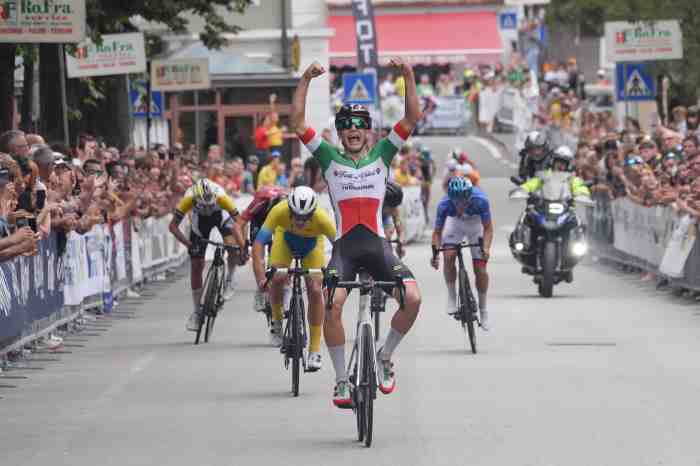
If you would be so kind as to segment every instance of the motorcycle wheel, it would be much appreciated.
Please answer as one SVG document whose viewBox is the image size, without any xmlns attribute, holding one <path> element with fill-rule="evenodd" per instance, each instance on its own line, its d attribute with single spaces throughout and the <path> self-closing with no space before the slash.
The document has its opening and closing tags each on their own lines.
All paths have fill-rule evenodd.
<svg viewBox="0 0 700 466">
<path fill-rule="evenodd" d="M 556 256 L 557 252 L 556 243 L 552 242 L 546 242 L 544 248 L 542 259 L 542 272 L 543 270 L 542 280 L 539 286 L 539 292 L 542 297 L 548 298 L 552 297 L 554 282 L 554 277 L 556 265 Z"/>
</svg>

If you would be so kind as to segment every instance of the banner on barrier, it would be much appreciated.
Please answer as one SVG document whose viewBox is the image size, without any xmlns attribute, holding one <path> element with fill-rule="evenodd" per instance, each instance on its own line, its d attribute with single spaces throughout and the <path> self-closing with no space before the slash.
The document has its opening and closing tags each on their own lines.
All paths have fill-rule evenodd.
<svg viewBox="0 0 700 466">
<path fill-rule="evenodd" d="M 693 247 L 696 238 L 697 228 L 696 221 L 689 215 L 684 215 L 678 222 L 676 227 L 671 235 L 659 268 L 661 273 L 672 278 L 681 278 L 684 274 L 684 267 Z"/>
<path fill-rule="evenodd" d="M 54 234 L 39 243 L 39 250 L 37 256 L 27 257 L 19 257 L 12 260 L 0 263 L 0 348 L 22 336 L 23 331 L 35 321 L 47 318 L 61 310 L 64 304 L 64 295 L 63 282 L 64 274 L 63 261 L 57 253 L 56 235 Z"/>
</svg>

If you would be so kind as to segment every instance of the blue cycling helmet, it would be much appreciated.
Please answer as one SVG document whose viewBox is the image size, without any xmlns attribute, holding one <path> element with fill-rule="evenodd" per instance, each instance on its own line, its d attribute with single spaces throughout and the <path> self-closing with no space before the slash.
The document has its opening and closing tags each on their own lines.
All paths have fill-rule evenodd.
<svg viewBox="0 0 700 466">
<path fill-rule="evenodd" d="M 460 176 L 456 176 L 451 178 L 448 185 L 448 197 L 452 200 L 464 199 L 468 199 L 471 197 L 473 186 L 470 180 L 466 178 Z"/>
</svg>

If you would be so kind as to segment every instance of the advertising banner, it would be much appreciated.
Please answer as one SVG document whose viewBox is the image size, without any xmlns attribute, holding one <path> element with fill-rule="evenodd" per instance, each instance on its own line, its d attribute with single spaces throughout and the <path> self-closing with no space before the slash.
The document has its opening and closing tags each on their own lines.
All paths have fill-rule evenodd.
<svg viewBox="0 0 700 466">
<path fill-rule="evenodd" d="M 91 40 L 84 41 L 71 53 L 66 53 L 66 70 L 69 78 L 116 75 L 146 72 L 145 42 L 143 33 L 111 34 L 103 34 L 101 43 L 96 44 Z"/>
<path fill-rule="evenodd" d="M 77 43 L 85 39 L 86 31 L 86 13 L 85 0 L 5 0 L 0 3 L 0 43 Z"/>
<path fill-rule="evenodd" d="M 666 21 L 638 22 L 605 22 L 605 41 L 607 58 L 614 62 L 633 62 L 683 59 L 682 32 L 678 20 L 668 20 Z"/>
<path fill-rule="evenodd" d="M 153 90 L 159 90 L 165 92 L 176 92 L 188 90 L 196 90 L 209 89 L 211 86 L 209 70 L 209 61 L 207 57 L 202 59 L 155 60 L 151 64 L 151 86 Z"/>
</svg>

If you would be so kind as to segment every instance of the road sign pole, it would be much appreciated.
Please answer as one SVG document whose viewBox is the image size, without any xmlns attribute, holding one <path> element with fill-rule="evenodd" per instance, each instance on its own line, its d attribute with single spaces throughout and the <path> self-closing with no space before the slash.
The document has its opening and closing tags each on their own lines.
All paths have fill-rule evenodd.
<svg viewBox="0 0 700 466">
<path fill-rule="evenodd" d="M 623 77 L 622 81 L 623 89 L 623 94 L 625 101 L 625 121 L 629 114 L 629 97 L 627 91 L 627 62 L 622 62 L 623 72 L 622 70 Z"/>
</svg>

